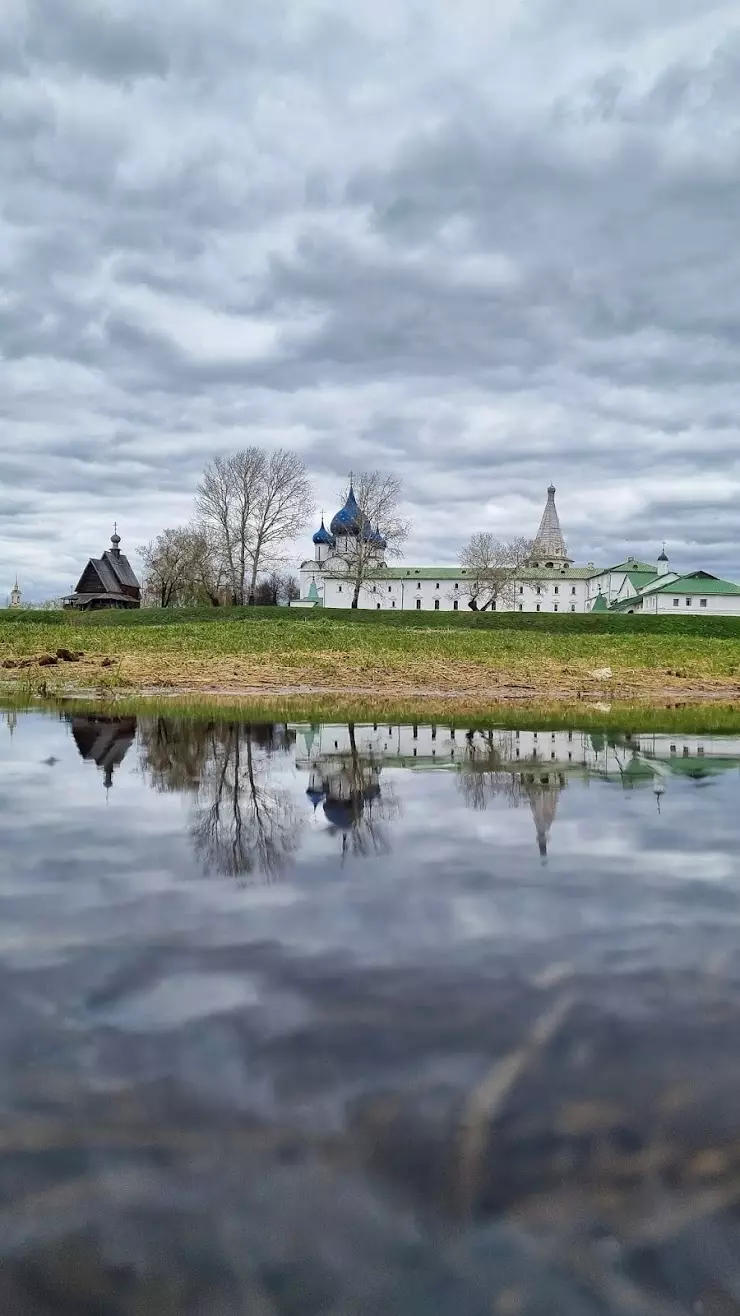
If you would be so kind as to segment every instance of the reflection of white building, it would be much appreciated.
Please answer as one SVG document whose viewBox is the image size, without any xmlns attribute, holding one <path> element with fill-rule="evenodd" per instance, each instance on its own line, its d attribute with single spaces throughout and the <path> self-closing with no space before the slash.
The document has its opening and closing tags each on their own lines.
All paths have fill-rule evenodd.
<svg viewBox="0 0 740 1316">
<path fill-rule="evenodd" d="M 432 768 L 457 773 L 468 807 L 485 809 L 493 796 L 506 796 L 511 804 L 530 806 L 539 850 L 544 859 L 560 796 L 570 780 L 602 780 L 627 789 L 651 787 L 659 801 L 671 776 L 706 777 L 729 770 L 740 771 L 740 737 L 686 736 L 660 734 L 606 735 L 593 732 L 555 730 L 473 730 L 431 725 L 374 724 L 294 726 L 296 767 L 308 774 L 307 794 L 316 808 L 321 804 L 329 822 L 347 827 L 379 793 L 380 772 L 383 767 Z"/>
<path fill-rule="evenodd" d="M 628 785 L 651 780 L 657 774 L 706 776 L 729 769 L 740 769 L 740 737 L 672 734 L 605 735 L 591 731 L 499 730 L 467 732 L 466 728 L 429 725 L 394 725 L 378 724 L 354 724 L 351 734 L 347 725 L 289 726 L 296 738 L 296 766 L 309 771 L 318 763 L 345 758 L 352 753 L 351 736 L 357 753 L 379 764 L 455 768 L 488 760 L 503 769 L 515 770 L 522 765 L 547 766 L 552 770 L 597 777 Z"/>
<path fill-rule="evenodd" d="M 546 505 L 527 565 L 516 572 L 513 608 L 526 612 L 563 612 L 614 611 L 659 613 L 691 610 L 722 615 L 740 615 L 740 587 L 701 570 L 682 575 L 670 569 L 665 547 L 655 563 L 644 563 L 631 556 L 615 566 L 576 565 L 568 555 L 555 504 L 555 486 L 548 487 Z M 351 486 L 345 505 L 333 517 L 327 530 L 323 520 L 313 537 L 314 557 L 300 564 L 301 598 L 292 606 L 350 608 L 354 589 L 346 568 L 354 540 L 361 535 L 371 565 L 359 594 L 359 607 L 379 610 L 460 611 L 470 604 L 470 579 L 462 566 L 388 566 L 385 556 L 386 542 L 379 527 L 372 526 L 361 511 Z"/>
</svg>

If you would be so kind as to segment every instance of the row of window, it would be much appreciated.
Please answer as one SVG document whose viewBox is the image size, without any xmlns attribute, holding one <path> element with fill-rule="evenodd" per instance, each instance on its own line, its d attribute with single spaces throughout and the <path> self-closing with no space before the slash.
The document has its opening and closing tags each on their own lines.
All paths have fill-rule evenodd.
<svg viewBox="0 0 740 1316">
<path fill-rule="evenodd" d="M 553 604 L 553 611 L 558 613 L 559 609 L 559 604 Z M 541 612 L 541 606 L 538 602 L 535 607 L 535 612 Z M 571 603 L 570 608 L 570 612 L 576 612 L 576 605 Z M 520 612 L 524 610 L 523 608 L 523 604 L 519 604 L 518 609 Z"/>
<path fill-rule="evenodd" d="M 553 590 L 555 595 L 559 595 L 559 585 L 554 585 Z M 571 590 L 571 595 L 575 596 L 577 592 L 576 587 L 572 585 Z M 459 582 L 454 582 L 454 591 L 459 591 Z M 423 582 L 419 581 L 416 586 L 417 590 L 421 590 Z M 519 594 L 523 595 L 525 591 L 523 586 L 519 586 Z M 542 592 L 540 586 L 536 586 L 536 592 L 539 596 Z M 435 582 L 435 590 L 440 590 L 440 582 Z M 387 585 L 388 592 L 391 593 L 393 589 L 393 585 Z M 342 585 L 338 585 L 338 594 L 343 592 Z M 377 587 L 375 584 L 372 588 L 372 593 L 377 593 Z M 706 599 L 702 602 L 706 605 Z"/>
<path fill-rule="evenodd" d="M 700 606 L 705 608 L 708 606 L 708 602 L 707 598 L 700 598 L 699 602 Z M 680 607 L 680 598 L 674 596 L 673 601 L 673 607 Z M 692 597 L 685 597 L 685 606 L 689 607 L 692 606 Z"/>
<path fill-rule="evenodd" d="M 554 595 L 559 595 L 559 585 L 555 585 L 553 589 Z M 571 595 L 575 596 L 577 592 L 576 586 L 571 586 Z M 539 595 L 543 592 L 539 584 L 536 588 L 536 594 Z M 524 595 L 524 586 L 519 585 L 519 594 Z"/>
</svg>

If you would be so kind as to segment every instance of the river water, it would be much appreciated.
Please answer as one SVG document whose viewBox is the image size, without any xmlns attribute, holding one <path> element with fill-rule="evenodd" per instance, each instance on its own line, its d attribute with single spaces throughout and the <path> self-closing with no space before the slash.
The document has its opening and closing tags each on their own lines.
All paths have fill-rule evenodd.
<svg viewBox="0 0 740 1316">
<path fill-rule="evenodd" d="M 535 1313 L 740 1313 L 740 738 L 429 726 L 256 724 L 33 711 L 0 720 L 0 1100 L 2 1104 L 0 1309 L 4 1314 L 309 1316 L 390 1313 L 525 1316 Z"/>
</svg>

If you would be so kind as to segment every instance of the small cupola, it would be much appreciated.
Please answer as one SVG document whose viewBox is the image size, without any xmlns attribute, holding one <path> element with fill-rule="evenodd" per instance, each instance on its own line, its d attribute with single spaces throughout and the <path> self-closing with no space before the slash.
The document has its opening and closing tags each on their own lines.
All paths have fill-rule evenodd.
<svg viewBox="0 0 740 1316">
<path fill-rule="evenodd" d="M 312 541 L 314 545 L 334 546 L 335 542 L 334 537 L 325 527 L 323 515 L 322 515 L 320 528 L 313 534 Z"/>
</svg>

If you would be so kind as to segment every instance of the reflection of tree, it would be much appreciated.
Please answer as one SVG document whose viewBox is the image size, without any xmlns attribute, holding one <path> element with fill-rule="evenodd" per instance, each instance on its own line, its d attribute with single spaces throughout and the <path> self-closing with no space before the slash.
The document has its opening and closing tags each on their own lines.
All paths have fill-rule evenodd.
<svg viewBox="0 0 740 1316">
<path fill-rule="evenodd" d="M 381 764 L 369 754 L 361 755 L 357 747 L 354 723 L 348 725 L 349 752 L 320 758 L 312 771 L 308 792 L 316 808 L 320 802 L 333 834 L 342 836 L 342 854 L 365 855 L 372 852 L 389 853 L 390 845 L 384 824 L 398 815 L 399 807 L 395 797 L 387 791 L 382 794 L 380 784 Z"/>
<path fill-rule="evenodd" d="M 549 833 L 556 814 L 558 799 L 567 782 L 564 773 L 554 771 L 539 763 L 536 754 L 520 760 L 515 759 L 515 741 L 511 733 L 494 731 L 480 732 L 469 731 L 466 735 L 464 754 L 459 762 L 459 787 L 467 806 L 477 810 L 485 810 L 493 798 L 504 797 L 514 809 L 528 802 L 534 820 L 539 852 L 542 858 L 546 858 Z"/>
<path fill-rule="evenodd" d="M 271 757 L 287 748 L 292 739 L 286 727 L 219 722 L 193 722 L 158 719 L 142 727 L 142 762 L 157 789 L 191 792 L 194 798 L 190 833 L 196 853 L 207 870 L 242 878 L 261 875 L 269 879 L 280 874 L 299 844 L 300 821 L 290 792 L 279 785 Z"/>
<path fill-rule="evenodd" d="M 196 792 L 200 784 L 208 757 L 214 723 L 159 717 L 140 720 L 140 766 L 149 775 L 154 789 L 164 792 Z"/>
<path fill-rule="evenodd" d="M 506 796 L 512 807 L 517 807 L 525 797 L 520 777 L 512 771 L 511 764 L 514 757 L 514 743 L 512 733 L 490 730 L 477 732 L 471 731 L 466 732 L 464 751 L 458 763 L 460 771 L 457 783 L 467 806 L 476 810 L 485 810 L 493 797 Z"/>
</svg>

